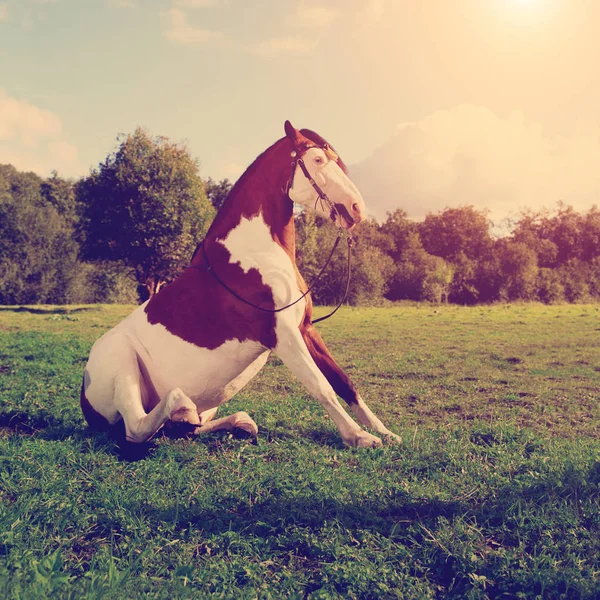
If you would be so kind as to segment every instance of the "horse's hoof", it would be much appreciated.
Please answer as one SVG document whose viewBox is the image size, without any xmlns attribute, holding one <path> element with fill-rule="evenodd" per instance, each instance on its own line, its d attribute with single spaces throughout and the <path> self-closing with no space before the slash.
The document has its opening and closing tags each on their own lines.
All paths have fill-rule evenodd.
<svg viewBox="0 0 600 600">
<path fill-rule="evenodd" d="M 248 415 L 237 418 L 233 424 L 232 430 L 232 434 L 237 438 L 248 438 L 250 437 L 256 440 L 258 433 L 258 428 L 256 424 Z"/>
<path fill-rule="evenodd" d="M 386 432 L 388 433 L 384 434 L 383 441 L 387 444 L 397 444 L 402 442 L 402 438 L 396 434 L 392 432 Z"/>
<path fill-rule="evenodd" d="M 365 431 L 361 431 L 356 434 L 353 446 L 355 447 L 374 448 L 382 446 L 382 442 L 381 439 Z"/>
</svg>

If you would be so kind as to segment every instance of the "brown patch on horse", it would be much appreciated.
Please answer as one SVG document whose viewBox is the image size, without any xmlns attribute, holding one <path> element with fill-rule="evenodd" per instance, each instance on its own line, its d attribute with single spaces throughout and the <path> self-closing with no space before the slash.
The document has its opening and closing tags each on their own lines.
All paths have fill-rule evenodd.
<svg viewBox="0 0 600 600">
<path fill-rule="evenodd" d="M 148 320 L 152 324 L 160 323 L 172 334 L 199 347 L 214 350 L 228 340 L 255 341 L 268 348 L 276 347 L 277 340 L 275 330 L 275 314 L 261 311 L 242 302 L 220 284 L 207 269 L 205 263 L 200 262 L 197 268 L 189 268 L 179 278 L 153 297 L 145 308 Z M 274 302 L 271 288 L 263 283 L 260 273 L 255 269 L 250 269 L 246 274 L 238 263 L 229 263 L 230 253 L 221 243 L 213 242 L 209 247 L 211 265 L 219 277 L 249 301 L 267 309 L 274 309 Z M 204 261 L 205 244 L 196 253 L 196 261 Z"/>
<path fill-rule="evenodd" d="M 233 187 L 211 226 L 203 243 L 196 248 L 189 268 L 176 280 L 153 297 L 145 308 L 150 324 L 163 324 L 170 333 L 199 347 L 214 349 L 229 340 L 256 341 L 268 348 L 275 348 L 277 341 L 275 331 L 275 314 L 259 310 L 244 303 L 222 286 L 207 268 L 206 253 L 211 267 L 221 280 L 240 296 L 251 303 L 271 310 L 275 308 L 271 288 L 264 284 L 258 270 L 250 269 L 246 274 L 238 263 L 230 263 L 230 253 L 220 242 L 244 219 L 251 219 L 260 214 L 269 228 L 272 239 L 284 249 L 295 268 L 295 230 L 293 216 L 293 203 L 286 195 L 289 179 L 293 177 L 291 152 L 295 149 L 287 135 L 267 149 L 248 168 Z M 297 142 L 310 147 L 316 146 L 330 148 L 326 140 L 311 130 L 304 129 L 297 133 Z M 297 280 L 305 290 L 306 284 L 297 271 Z M 338 164 L 346 172 L 346 166 L 336 154 Z M 202 314 L 200 319 L 197 307 L 201 307 Z"/>
<path fill-rule="evenodd" d="M 264 284 L 258 270 L 254 269 L 245 272 L 238 263 L 231 263 L 229 252 L 220 241 L 226 238 L 230 231 L 239 225 L 242 219 L 251 219 L 260 214 L 270 231 L 272 239 L 283 248 L 295 266 L 295 231 L 293 217 L 293 203 L 286 195 L 287 183 L 292 175 L 291 166 L 292 145 L 287 138 L 281 138 L 257 158 L 235 184 L 212 224 L 203 243 L 196 248 L 189 268 L 176 280 L 153 297 L 145 308 L 150 324 L 163 324 L 169 332 L 199 347 L 214 349 L 229 340 L 256 341 L 268 348 L 274 348 L 277 342 L 275 330 L 276 321 L 274 313 L 264 312 L 244 303 L 222 286 L 207 268 L 206 253 L 211 267 L 220 279 L 247 301 L 270 310 L 275 308 L 271 287 Z M 202 310 L 201 319 L 197 311 Z"/>
<path fill-rule="evenodd" d="M 310 322 L 310 316 L 307 315 L 304 322 L 301 326 L 301 333 L 308 349 L 317 366 L 326 378 L 334 390 L 336 394 L 346 401 L 348 405 L 358 404 L 358 393 L 350 379 L 334 360 L 316 328 Z"/>
<path fill-rule="evenodd" d="M 85 374 L 81 385 L 80 399 L 80 405 L 85 418 L 89 426 L 96 431 L 110 431 L 111 426 L 107 419 L 95 410 L 85 395 L 85 390 L 84 386 L 85 380 Z"/>
</svg>

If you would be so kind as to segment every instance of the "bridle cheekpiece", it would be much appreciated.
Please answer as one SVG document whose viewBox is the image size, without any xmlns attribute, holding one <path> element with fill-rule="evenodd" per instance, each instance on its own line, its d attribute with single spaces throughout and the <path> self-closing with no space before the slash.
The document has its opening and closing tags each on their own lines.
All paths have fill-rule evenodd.
<svg viewBox="0 0 600 600">
<path fill-rule="evenodd" d="M 339 157 L 327 143 L 322 146 L 314 145 L 305 145 L 299 149 L 292 150 L 291 155 L 292 160 L 291 165 L 291 175 L 287 185 L 286 195 L 289 199 L 289 193 L 293 184 L 296 168 L 298 166 L 317 194 L 315 202 L 315 208 L 318 202 L 321 202 L 321 207 L 323 210 L 323 202 L 329 209 L 331 220 L 335 223 L 337 217 L 343 218 L 334 204 L 323 190 L 313 178 L 306 167 L 303 157 L 306 152 L 312 148 L 320 148 L 325 154 L 328 159 L 337 162 Z"/>
</svg>

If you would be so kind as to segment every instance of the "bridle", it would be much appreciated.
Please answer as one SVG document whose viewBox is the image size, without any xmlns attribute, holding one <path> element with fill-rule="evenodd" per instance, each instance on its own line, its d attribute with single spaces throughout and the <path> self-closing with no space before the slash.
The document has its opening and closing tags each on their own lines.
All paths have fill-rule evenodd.
<svg viewBox="0 0 600 600">
<path fill-rule="evenodd" d="M 349 231 L 339 228 L 337 237 L 325 263 L 306 291 L 294 301 L 282 307 L 274 309 L 265 308 L 251 302 L 243 297 L 222 280 L 210 263 L 205 245 L 203 255 L 207 270 L 214 277 L 217 282 L 236 298 L 246 304 L 264 312 L 277 313 L 292 307 L 306 297 L 313 289 L 328 266 L 342 237 L 346 235 L 348 248 L 347 259 L 347 279 L 343 297 L 334 310 L 328 314 L 312 321 L 312 323 L 318 323 L 334 315 L 346 300 L 349 289 L 351 276 L 351 251 L 353 239 Z M 327 144 L 322 146 L 309 146 L 303 148 L 300 155 L 298 150 L 294 149 L 291 154 L 292 159 L 291 168 L 291 175 L 286 187 L 286 195 L 289 199 L 289 193 L 293 184 L 296 169 L 297 165 L 317 193 L 315 205 L 320 201 L 323 208 L 323 202 L 330 210 L 330 218 L 335 222 L 338 217 L 343 218 L 334 204 L 309 173 L 302 156 L 312 147 L 320 147 L 329 159 L 337 161 L 339 157 Z M 199 268 L 194 265 L 188 265 L 188 268 Z M 204 240 L 200 243 L 204 245 Z"/>
</svg>

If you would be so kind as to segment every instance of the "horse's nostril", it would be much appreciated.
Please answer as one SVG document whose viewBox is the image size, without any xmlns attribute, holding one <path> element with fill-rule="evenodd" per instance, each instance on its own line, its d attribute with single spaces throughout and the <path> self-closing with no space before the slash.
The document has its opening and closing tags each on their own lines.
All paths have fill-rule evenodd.
<svg viewBox="0 0 600 600">
<path fill-rule="evenodd" d="M 352 207 L 353 212 L 358 213 L 360 212 L 360 207 L 358 203 L 354 203 L 353 202 Z"/>
</svg>

